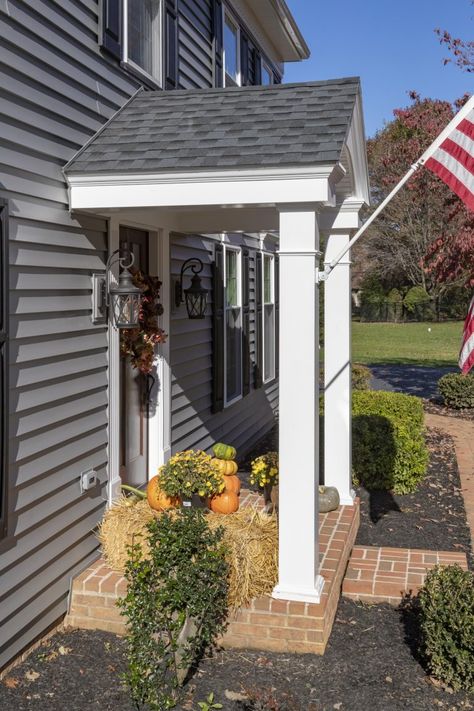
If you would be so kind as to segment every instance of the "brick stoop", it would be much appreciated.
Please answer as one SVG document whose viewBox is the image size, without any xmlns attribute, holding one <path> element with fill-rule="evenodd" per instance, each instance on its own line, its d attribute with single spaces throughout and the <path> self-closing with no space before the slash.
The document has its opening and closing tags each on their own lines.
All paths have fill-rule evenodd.
<svg viewBox="0 0 474 711">
<path fill-rule="evenodd" d="M 325 581 L 320 604 L 281 601 L 266 596 L 253 600 L 251 604 L 232 613 L 229 618 L 229 627 L 221 642 L 222 646 L 230 648 L 251 648 L 269 651 L 292 652 L 320 654 L 324 652 L 333 624 L 340 595 L 342 581 L 359 526 L 360 512 L 358 499 L 353 507 L 343 506 L 336 511 L 320 515 L 320 572 Z M 117 598 L 126 593 L 126 582 L 123 576 L 109 568 L 103 559 L 99 559 L 72 581 L 69 612 L 65 621 L 65 625 L 87 629 L 100 629 L 119 634 L 125 634 L 125 624 L 116 605 Z M 245 505 L 255 504 L 259 501 L 256 495 L 244 493 Z"/>
<path fill-rule="evenodd" d="M 438 564 L 447 565 L 458 563 L 462 568 L 467 569 L 467 561 L 465 553 L 450 551 L 431 551 L 418 549 L 354 546 L 344 579 L 342 590 L 343 596 L 356 600 L 372 603 L 389 603 L 398 606 L 405 594 L 416 595 L 425 581 L 428 571 Z"/>
</svg>

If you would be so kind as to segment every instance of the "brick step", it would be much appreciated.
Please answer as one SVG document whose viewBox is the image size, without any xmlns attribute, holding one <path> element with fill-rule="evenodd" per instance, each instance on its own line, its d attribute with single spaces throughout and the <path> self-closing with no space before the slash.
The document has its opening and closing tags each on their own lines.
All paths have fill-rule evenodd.
<svg viewBox="0 0 474 711">
<path fill-rule="evenodd" d="M 342 581 L 359 526 L 359 500 L 352 507 L 342 506 L 336 511 L 320 515 L 319 525 L 320 543 L 320 572 L 325 581 L 320 604 L 280 601 L 267 596 L 253 600 L 250 605 L 230 614 L 228 629 L 221 643 L 224 647 L 237 648 L 251 648 L 270 651 L 322 654 L 331 632 L 341 591 Z M 99 559 L 72 581 L 69 612 L 64 624 L 75 627 L 104 630 L 123 635 L 126 631 L 125 622 L 116 605 L 117 599 L 126 593 L 126 581 L 120 573 L 110 570 L 103 559 Z M 255 495 L 244 493 L 244 500 L 248 504 L 256 504 Z"/>
<path fill-rule="evenodd" d="M 430 551 L 426 550 L 383 547 L 369 547 L 356 545 L 353 549 L 344 578 L 342 589 L 343 596 L 356 600 L 372 603 L 389 603 L 397 606 L 406 594 L 416 595 L 425 581 L 428 571 L 438 564 L 447 565 L 458 563 L 462 568 L 467 569 L 467 561 L 465 553 L 449 551 Z"/>
</svg>

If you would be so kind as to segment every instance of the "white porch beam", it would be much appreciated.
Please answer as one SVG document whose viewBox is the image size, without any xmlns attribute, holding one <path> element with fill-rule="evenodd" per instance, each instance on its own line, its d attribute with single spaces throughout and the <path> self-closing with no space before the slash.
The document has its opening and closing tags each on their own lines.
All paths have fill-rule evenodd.
<svg viewBox="0 0 474 711">
<path fill-rule="evenodd" d="M 324 380 L 325 384 L 324 399 L 324 473 L 325 485 L 337 487 L 342 505 L 353 505 L 354 495 L 352 488 L 351 385 L 351 275 L 350 258 L 348 254 L 334 269 L 324 283 Z M 350 232 L 330 234 L 327 239 L 324 263 L 329 264 L 350 240 Z"/>
<path fill-rule="evenodd" d="M 318 436 L 319 412 L 319 377 L 318 329 L 319 323 L 318 288 L 316 282 L 317 260 L 319 256 L 319 234 L 316 206 L 282 208 L 280 214 L 280 332 L 279 413 L 279 581 L 272 595 L 281 599 L 319 603 L 324 580 L 319 574 L 318 520 L 319 446 Z"/>
</svg>

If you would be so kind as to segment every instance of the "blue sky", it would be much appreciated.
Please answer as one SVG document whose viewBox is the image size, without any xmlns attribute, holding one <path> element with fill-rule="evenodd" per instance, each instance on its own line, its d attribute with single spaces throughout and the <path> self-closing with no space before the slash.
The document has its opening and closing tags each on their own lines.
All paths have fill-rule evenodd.
<svg viewBox="0 0 474 711">
<path fill-rule="evenodd" d="M 393 116 L 392 109 L 409 104 L 408 90 L 415 89 L 423 96 L 452 100 L 465 93 L 474 91 L 474 74 L 463 73 L 452 65 L 443 66 L 443 58 L 449 54 L 439 43 L 433 28 L 447 29 L 456 36 L 471 38 L 474 34 L 474 6 L 467 0 L 340 0 L 329 2 L 321 0 L 286 0 L 296 19 L 311 50 L 311 58 L 304 63 L 286 64 L 285 81 L 306 81 L 358 75 L 362 81 L 366 134 L 370 136 Z"/>
</svg>

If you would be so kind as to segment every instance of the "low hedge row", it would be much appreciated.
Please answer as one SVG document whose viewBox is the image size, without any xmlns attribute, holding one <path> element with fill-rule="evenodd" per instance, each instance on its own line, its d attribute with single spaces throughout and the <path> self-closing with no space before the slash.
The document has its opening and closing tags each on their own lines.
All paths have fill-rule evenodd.
<svg viewBox="0 0 474 711">
<path fill-rule="evenodd" d="M 413 492 L 426 473 L 428 461 L 428 452 L 424 435 L 424 418 L 422 401 L 416 397 L 398 393 L 381 391 L 355 391 L 353 395 L 352 415 L 353 453 L 353 475 L 355 485 L 361 484 L 368 489 L 391 490 L 400 495 Z"/>
<path fill-rule="evenodd" d="M 443 398 L 444 404 L 451 408 L 457 409 L 474 408 L 474 375 L 464 375 L 460 373 L 448 373 L 438 380 L 438 388 Z"/>
</svg>

